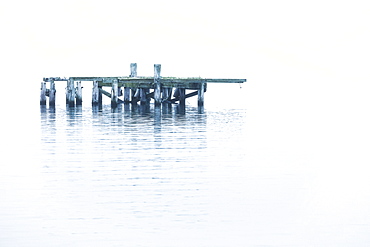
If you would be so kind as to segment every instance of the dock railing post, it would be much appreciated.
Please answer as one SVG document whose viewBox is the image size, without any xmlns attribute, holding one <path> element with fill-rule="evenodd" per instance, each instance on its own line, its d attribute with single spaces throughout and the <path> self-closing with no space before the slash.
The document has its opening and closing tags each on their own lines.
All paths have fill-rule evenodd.
<svg viewBox="0 0 370 247">
<path fill-rule="evenodd" d="M 118 104 L 118 81 L 117 79 L 113 79 L 111 93 L 111 107 L 116 108 Z"/>
<path fill-rule="evenodd" d="M 56 94 L 55 83 L 53 79 L 50 79 L 50 84 L 49 99 L 49 107 L 53 107 L 55 106 Z"/>
<path fill-rule="evenodd" d="M 130 93 L 131 89 L 128 87 L 124 87 L 124 102 L 126 103 L 130 103 L 128 102 L 132 101 L 133 97 L 134 97 L 134 93 L 132 91 L 131 100 L 130 97 Z M 137 77 L 137 64 L 135 63 L 131 63 L 130 66 L 130 77 Z"/>
<path fill-rule="evenodd" d="M 82 105 L 82 90 L 81 81 L 77 81 L 76 84 L 77 84 L 76 93 L 76 105 Z"/>
<path fill-rule="evenodd" d="M 161 103 L 161 87 L 160 80 L 161 64 L 154 64 L 154 82 L 155 86 L 154 93 L 155 106 L 159 106 Z"/>
<path fill-rule="evenodd" d="M 46 105 L 46 82 L 41 82 L 40 101 L 40 105 Z"/>
<path fill-rule="evenodd" d="M 66 97 L 67 105 L 71 107 L 75 106 L 75 93 L 74 80 L 70 78 L 69 78 L 67 82 Z"/>
</svg>

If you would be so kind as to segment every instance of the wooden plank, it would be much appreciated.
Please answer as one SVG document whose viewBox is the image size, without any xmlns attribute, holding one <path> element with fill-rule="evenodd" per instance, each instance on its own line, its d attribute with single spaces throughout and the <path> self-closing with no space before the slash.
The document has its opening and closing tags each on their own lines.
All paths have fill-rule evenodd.
<svg viewBox="0 0 370 247">
<path fill-rule="evenodd" d="M 48 78 L 43 78 L 44 83 L 45 82 L 56 81 L 68 81 L 68 78 L 64 77 L 63 78 L 61 77 L 52 77 Z"/>
<path fill-rule="evenodd" d="M 208 78 L 197 78 L 191 77 L 187 78 L 167 77 L 161 77 L 161 83 L 192 83 L 190 82 L 197 83 L 202 83 L 200 82 L 209 83 L 242 83 L 246 82 L 246 79 L 224 79 L 220 78 L 216 79 Z M 129 77 L 118 77 L 119 82 L 132 83 L 149 83 L 153 82 L 154 77 L 137 77 L 133 78 Z"/>
<path fill-rule="evenodd" d="M 97 77 L 93 76 L 95 77 L 69 77 L 69 79 L 72 79 L 76 81 L 92 81 L 96 80 L 100 82 L 106 81 L 113 82 L 114 79 L 118 79 L 118 77 Z"/>
<path fill-rule="evenodd" d="M 101 88 L 99 88 L 99 91 L 106 96 L 110 98 L 112 98 L 112 94 L 106 91 Z M 124 103 L 122 100 L 118 99 L 117 102 L 120 103 Z"/>
<path fill-rule="evenodd" d="M 100 88 L 99 90 L 102 94 L 107 96 L 107 97 L 111 98 L 111 93 L 108 92 Z"/>
<path fill-rule="evenodd" d="M 192 92 L 188 94 L 185 95 L 185 99 L 188 98 L 198 95 L 198 91 L 193 91 L 195 92 Z M 175 102 L 180 100 L 180 96 L 178 94 L 178 96 L 170 100 L 171 103 L 175 103 Z"/>
<path fill-rule="evenodd" d="M 111 86 L 111 84 L 114 79 L 118 79 L 118 85 L 121 86 L 125 83 L 127 84 L 132 83 L 137 84 L 139 83 L 144 85 L 147 84 L 153 84 L 154 77 L 123 77 L 120 76 L 116 77 L 70 77 L 69 79 L 73 79 L 75 81 L 92 81 L 96 80 L 100 81 L 99 86 Z M 173 77 L 161 77 L 161 81 L 162 85 L 166 83 L 170 84 L 197 83 L 243 83 L 247 81 L 246 79 L 237 79 L 215 78 L 205 78 L 191 77 L 187 78 Z M 55 77 L 48 78 L 44 78 L 44 81 L 54 80 L 55 81 L 68 81 L 67 78 Z"/>
</svg>

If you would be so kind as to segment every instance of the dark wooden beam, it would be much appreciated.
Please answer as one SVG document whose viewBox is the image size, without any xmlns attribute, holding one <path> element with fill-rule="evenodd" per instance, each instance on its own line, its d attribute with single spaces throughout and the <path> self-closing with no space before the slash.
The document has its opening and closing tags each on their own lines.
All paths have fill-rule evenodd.
<svg viewBox="0 0 370 247">
<path fill-rule="evenodd" d="M 198 95 L 198 91 L 195 91 L 190 93 L 185 95 L 185 99 L 188 98 Z M 179 95 L 178 97 L 176 97 L 170 100 L 171 103 L 175 103 L 175 102 L 180 100 L 180 99 Z"/>
</svg>

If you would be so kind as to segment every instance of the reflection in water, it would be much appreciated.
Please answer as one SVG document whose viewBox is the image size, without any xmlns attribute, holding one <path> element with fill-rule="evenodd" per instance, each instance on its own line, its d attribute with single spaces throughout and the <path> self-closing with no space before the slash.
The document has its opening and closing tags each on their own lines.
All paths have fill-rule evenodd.
<svg viewBox="0 0 370 247">
<path fill-rule="evenodd" d="M 205 183 L 204 179 L 207 141 L 206 130 L 207 122 L 206 114 L 199 114 L 195 108 L 188 108 L 186 112 L 170 106 L 153 108 L 149 106 L 133 106 L 130 110 L 121 107 L 111 110 L 109 105 L 99 109 L 84 109 L 80 107 L 68 108 L 64 111 L 60 109 L 52 111 L 41 109 L 41 123 L 44 159 L 43 175 L 45 182 L 42 199 L 52 211 L 42 218 L 49 224 L 53 224 L 52 219 L 67 225 L 81 221 L 96 227 L 109 223 L 113 231 L 134 232 L 143 227 L 153 232 L 161 231 L 163 224 L 169 226 L 180 226 L 185 229 L 205 220 L 206 211 L 204 199 L 200 190 Z M 73 234 L 85 234 L 80 230 L 75 228 Z"/>
<path fill-rule="evenodd" d="M 227 167 L 240 161 L 243 157 L 238 146 L 233 144 L 240 142 L 243 121 L 238 112 L 218 113 L 209 113 L 190 107 L 181 110 L 177 105 L 166 105 L 156 108 L 151 103 L 146 106 L 120 106 L 113 110 L 108 104 L 101 107 L 58 107 L 54 108 L 40 107 L 40 121 L 41 135 L 40 162 L 37 175 L 38 188 L 31 191 L 33 199 L 21 204 L 14 204 L 11 210 L 20 216 L 15 220 L 7 223 L 14 226 L 12 233 L 14 237 L 5 238 L 0 236 L 0 242 L 7 246 L 49 246 L 54 245 L 63 246 L 188 246 L 195 240 L 198 246 L 216 246 L 214 241 L 206 243 L 205 239 L 213 239 L 225 230 L 220 223 L 225 218 L 217 216 L 223 214 L 224 202 L 219 200 L 220 196 L 227 194 L 237 186 L 239 180 L 230 179 L 227 183 L 217 172 L 217 167 L 223 164 Z M 236 134 L 223 132 L 226 121 Z M 225 191 L 219 189 L 219 183 L 233 184 Z M 232 138 L 231 147 L 227 143 L 228 138 Z M 226 224 L 231 229 L 235 229 L 234 225 Z M 223 144 L 219 146 L 220 140 L 225 140 Z"/>
</svg>

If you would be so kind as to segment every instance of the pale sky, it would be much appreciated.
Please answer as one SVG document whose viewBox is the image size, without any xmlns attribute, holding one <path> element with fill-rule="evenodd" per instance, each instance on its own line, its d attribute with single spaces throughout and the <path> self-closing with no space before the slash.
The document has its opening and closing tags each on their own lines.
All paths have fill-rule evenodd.
<svg viewBox="0 0 370 247">
<path fill-rule="evenodd" d="M 2 67 L 11 67 L 13 73 L 20 68 L 45 76 L 64 76 L 96 74 L 103 75 L 128 75 L 129 62 L 137 62 L 142 74 L 152 75 L 154 63 L 161 63 L 163 76 L 244 77 L 257 80 L 259 75 L 268 71 L 287 69 L 295 73 L 295 71 L 365 80 L 369 80 L 369 29 L 370 17 L 368 1 L 300 1 L 168 1 L 117 1 L 113 0 L 95 1 L 70 0 L 56 1 L 34 0 L 36 1 L 1 1 L 0 15 L 2 35 Z"/>
</svg>

